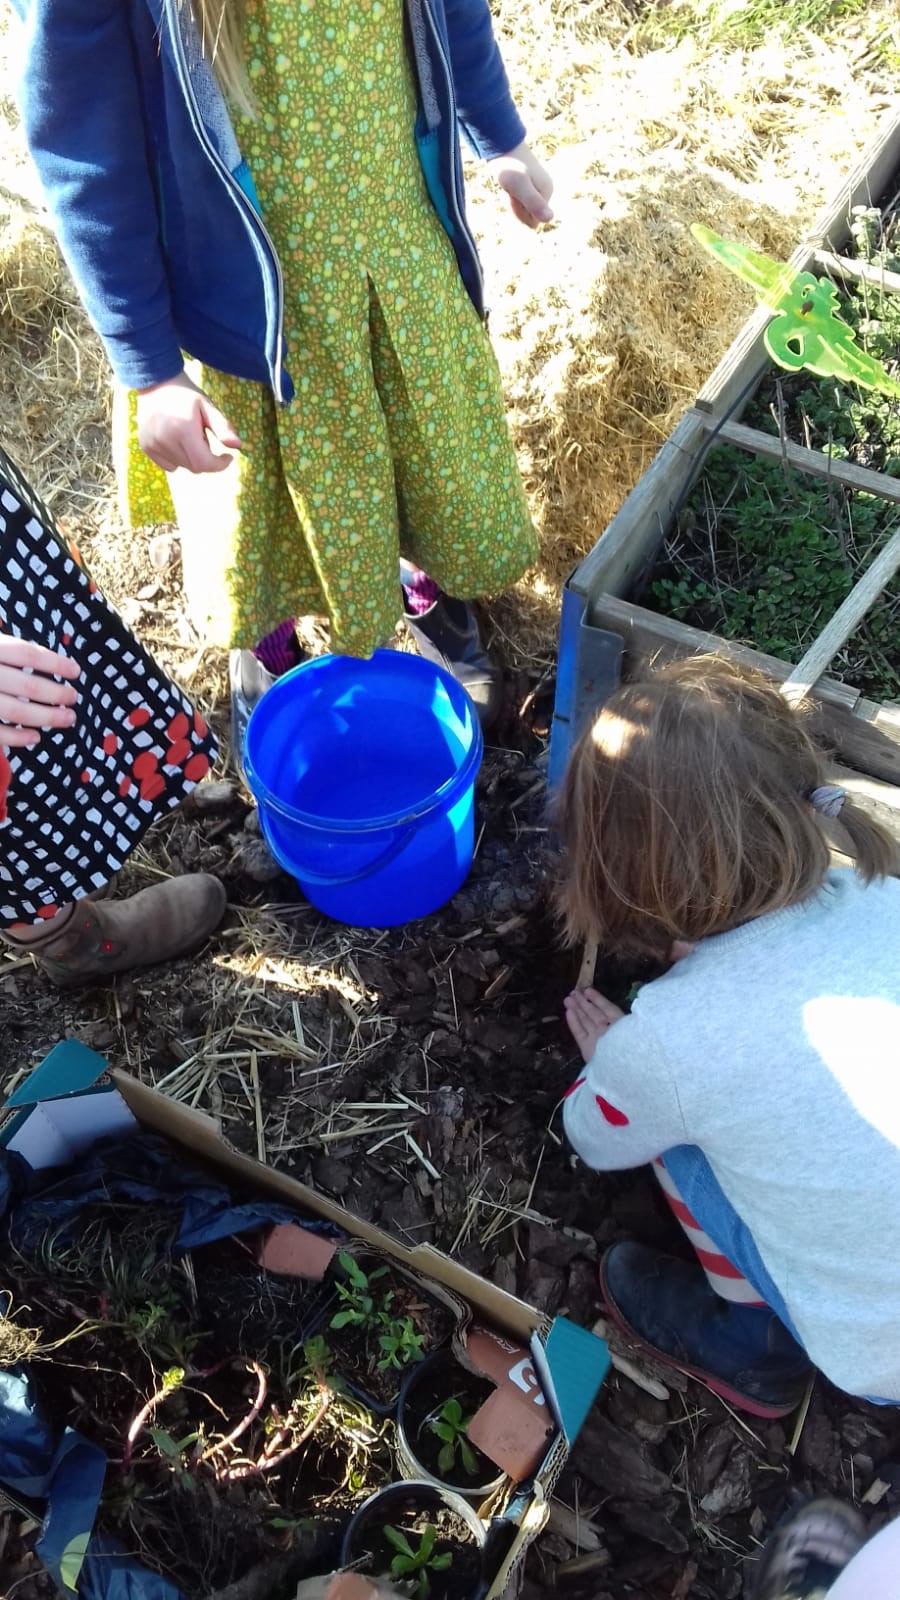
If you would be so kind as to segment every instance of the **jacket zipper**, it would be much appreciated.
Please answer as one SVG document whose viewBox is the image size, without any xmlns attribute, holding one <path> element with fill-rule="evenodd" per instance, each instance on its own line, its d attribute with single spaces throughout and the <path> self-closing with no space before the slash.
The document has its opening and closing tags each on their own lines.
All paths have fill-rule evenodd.
<svg viewBox="0 0 900 1600">
<path fill-rule="evenodd" d="M 480 295 L 482 316 L 484 316 L 485 285 L 476 243 L 466 222 L 457 186 L 456 162 L 454 158 L 451 162 L 452 191 L 451 197 L 455 221 L 470 250 Z M 439 55 L 449 96 L 449 106 L 455 107 L 452 73 L 445 49 L 431 9 L 430 0 L 422 0 L 422 11 L 426 18 Z M 451 129 L 451 142 L 456 136 L 456 131 Z"/>
<path fill-rule="evenodd" d="M 273 386 L 278 402 L 284 403 L 282 384 L 283 372 L 284 285 L 281 264 L 273 241 L 262 219 L 215 149 L 206 131 L 198 107 L 185 56 L 184 45 L 177 16 L 174 15 L 176 0 L 163 0 L 181 85 L 194 127 L 205 153 L 218 173 L 237 197 L 248 219 L 258 231 L 268 249 L 275 272 L 277 292 L 277 318 L 275 363 L 272 370 Z"/>
</svg>

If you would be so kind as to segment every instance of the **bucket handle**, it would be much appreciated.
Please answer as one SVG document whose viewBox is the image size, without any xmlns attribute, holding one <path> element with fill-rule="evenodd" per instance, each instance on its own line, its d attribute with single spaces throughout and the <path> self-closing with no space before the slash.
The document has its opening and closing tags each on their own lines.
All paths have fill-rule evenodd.
<svg viewBox="0 0 900 1600">
<path fill-rule="evenodd" d="M 332 875 L 316 873 L 305 869 L 300 873 L 293 867 L 288 870 L 302 883 L 308 883 L 321 888 L 338 888 L 352 885 L 365 879 L 386 867 L 396 859 L 409 844 L 417 830 L 414 824 L 404 830 L 396 840 L 371 862 L 359 870 L 350 874 Z M 263 819 L 264 832 L 268 833 L 265 819 Z"/>
</svg>

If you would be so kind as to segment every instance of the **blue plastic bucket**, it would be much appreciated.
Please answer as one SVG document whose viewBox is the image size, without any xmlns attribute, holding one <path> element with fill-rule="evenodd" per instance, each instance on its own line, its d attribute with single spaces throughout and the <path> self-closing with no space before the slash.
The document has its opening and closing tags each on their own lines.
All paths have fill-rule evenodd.
<svg viewBox="0 0 900 1600">
<path fill-rule="evenodd" d="M 296 878 L 312 905 L 336 920 L 363 927 L 395 926 L 430 913 L 451 898 L 467 876 L 474 853 L 474 784 L 484 746 L 473 702 L 449 674 L 416 656 L 381 649 L 369 660 L 330 655 L 304 663 L 277 681 L 254 709 L 245 735 L 244 766 L 248 783 L 257 800 L 263 834 L 277 861 Z"/>
</svg>

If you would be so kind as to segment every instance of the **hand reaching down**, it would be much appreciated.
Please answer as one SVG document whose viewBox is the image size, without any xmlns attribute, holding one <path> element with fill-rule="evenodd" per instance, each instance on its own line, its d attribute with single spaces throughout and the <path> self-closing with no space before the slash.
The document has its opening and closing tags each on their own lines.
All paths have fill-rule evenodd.
<svg viewBox="0 0 900 1600">
<path fill-rule="evenodd" d="M 598 1042 L 613 1024 L 624 1016 L 624 1012 L 593 988 L 575 989 L 564 999 L 566 1021 L 585 1063 L 590 1062 Z"/>
<path fill-rule="evenodd" d="M 531 228 L 552 220 L 554 213 L 548 202 L 553 194 L 553 182 L 550 174 L 530 149 L 525 141 L 505 155 L 492 160 L 489 164 L 500 186 L 507 193 L 513 213 L 523 224 Z"/>
<path fill-rule="evenodd" d="M 228 467 L 233 457 L 224 451 L 215 452 L 210 446 L 210 437 L 228 451 L 243 449 L 242 442 L 229 421 L 183 371 L 175 378 L 138 392 L 137 407 L 138 443 L 145 454 L 158 466 L 168 473 L 182 467 L 194 473 L 220 472 Z"/>
</svg>

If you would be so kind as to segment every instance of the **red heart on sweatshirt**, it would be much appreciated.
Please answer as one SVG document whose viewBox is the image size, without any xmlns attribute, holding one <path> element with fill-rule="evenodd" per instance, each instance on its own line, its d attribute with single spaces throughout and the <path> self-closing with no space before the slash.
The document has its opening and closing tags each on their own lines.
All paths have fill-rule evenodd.
<svg viewBox="0 0 900 1600">
<path fill-rule="evenodd" d="M 610 1103 L 602 1096 L 598 1094 L 595 1098 L 598 1106 L 606 1121 L 613 1126 L 627 1126 L 630 1122 L 628 1116 Z"/>
</svg>

